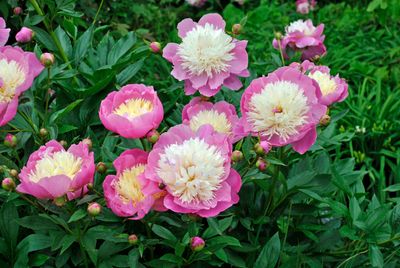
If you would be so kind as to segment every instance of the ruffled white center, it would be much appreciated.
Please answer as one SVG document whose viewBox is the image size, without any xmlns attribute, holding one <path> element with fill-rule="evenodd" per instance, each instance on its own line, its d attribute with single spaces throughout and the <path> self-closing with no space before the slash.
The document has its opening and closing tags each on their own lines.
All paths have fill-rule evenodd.
<svg viewBox="0 0 400 268">
<path fill-rule="evenodd" d="M 287 34 L 295 32 L 295 31 L 299 31 L 303 33 L 308 36 L 313 34 L 315 30 L 315 28 L 314 26 L 310 26 L 304 21 L 300 19 L 289 24 L 290 25 L 286 27 L 286 32 Z"/>
<path fill-rule="evenodd" d="M 228 71 L 229 63 L 234 57 L 232 51 L 235 46 L 232 38 L 221 29 L 217 29 L 213 25 L 206 23 L 205 26 L 198 25 L 186 34 L 178 48 L 178 54 L 182 60 L 182 67 L 191 74 L 196 75 L 200 75 L 205 73 L 209 77 L 216 73 Z"/>
<path fill-rule="evenodd" d="M 321 71 L 316 71 L 316 72 L 308 74 L 309 77 L 315 80 L 318 84 L 321 90 L 321 91 L 324 96 L 332 93 L 336 91 L 337 86 L 335 81 L 330 75 L 330 74 L 319 72 Z"/>
<path fill-rule="evenodd" d="M 224 158 L 216 146 L 210 145 L 200 138 L 193 138 L 183 142 L 182 144 L 173 144 L 168 146 L 160 157 L 158 164 L 157 174 L 169 188 L 174 196 L 179 198 L 183 202 L 206 202 L 212 200 L 215 195 L 215 191 L 221 187 L 220 181 L 224 174 Z"/>
<path fill-rule="evenodd" d="M 138 202 L 141 202 L 145 197 L 143 193 L 142 194 L 142 189 L 140 184 L 138 180 L 138 176 L 143 173 L 145 169 L 145 165 L 140 164 L 126 170 L 120 175 L 118 179 L 114 181 L 114 186 L 122 201 L 126 204 L 132 201 L 134 205 Z"/>
<path fill-rule="evenodd" d="M 0 103 L 4 102 L 8 102 L 12 100 L 15 94 L 16 88 L 24 83 L 26 77 L 24 72 L 20 65 L 15 61 L 11 60 L 10 62 L 5 59 L 1 59 L 0 62 Z"/>
<path fill-rule="evenodd" d="M 54 176 L 59 175 L 64 175 L 72 180 L 75 176 L 81 169 L 82 163 L 83 162 L 81 158 L 76 156 L 69 152 L 65 151 L 59 151 L 52 154 L 47 154 L 41 159 L 36 163 L 35 169 L 30 172 L 29 176 L 29 180 L 36 183 L 40 181 L 42 178 Z"/>
<path fill-rule="evenodd" d="M 132 119 L 139 116 L 152 111 L 153 110 L 153 106 L 152 102 L 142 98 L 134 98 L 128 100 L 121 104 L 115 109 L 113 113 L 118 115 Z"/>
<path fill-rule="evenodd" d="M 231 123 L 230 123 L 225 114 L 226 113 L 218 113 L 218 111 L 216 111 L 212 109 L 213 110 L 203 110 L 199 112 L 194 116 L 190 119 L 190 126 L 193 131 L 197 131 L 200 127 L 206 124 L 209 124 L 213 126 L 214 130 L 220 133 L 228 134 L 229 135 L 231 133 L 232 129 Z"/>
<path fill-rule="evenodd" d="M 252 96 L 249 104 L 248 121 L 252 126 L 254 132 L 259 132 L 261 135 L 269 137 L 276 135 L 285 140 L 298 133 L 298 128 L 307 122 L 307 113 L 309 109 L 307 103 L 307 99 L 303 92 L 297 84 L 287 81 L 278 81 L 278 82 L 267 84 L 261 92 Z"/>
</svg>

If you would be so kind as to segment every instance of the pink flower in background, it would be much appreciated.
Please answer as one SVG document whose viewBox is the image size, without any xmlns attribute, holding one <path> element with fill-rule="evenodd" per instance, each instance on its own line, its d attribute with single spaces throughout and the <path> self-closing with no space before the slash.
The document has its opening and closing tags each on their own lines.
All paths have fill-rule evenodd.
<svg viewBox="0 0 400 268">
<path fill-rule="evenodd" d="M 332 76 L 330 73 L 330 68 L 326 66 L 318 66 L 311 62 L 307 60 L 300 64 L 298 63 L 293 63 L 289 66 L 297 68 L 304 73 L 317 82 L 320 88 L 322 95 L 320 99 L 320 103 L 327 106 L 331 105 L 336 102 L 341 102 L 347 98 L 348 94 L 348 86 L 347 82 L 343 79 L 338 76 L 340 75 Z"/>
<path fill-rule="evenodd" d="M 241 109 L 243 117 L 241 121 L 244 126 L 245 131 L 255 136 L 260 136 L 261 140 L 269 142 L 273 146 L 279 147 L 291 144 L 294 150 L 302 154 L 306 152 L 314 143 L 317 137 L 316 128 L 321 117 L 326 113 L 327 107 L 320 103 L 321 93 L 317 83 L 293 67 L 282 67 L 266 76 L 253 80 L 242 96 L 241 103 Z"/>
<path fill-rule="evenodd" d="M 238 77 L 246 77 L 250 74 L 247 69 L 248 63 L 248 56 L 246 51 L 247 41 L 240 41 L 233 38 L 225 33 L 225 22 L 219 14 L 207 14 L 200 19 L 198 24 L 191 19 L 185 19 L 178 24 L 178 29 L 179 35 L 182 39 L 181 44 L 170 43 L 163 49 L 163 57 L 173 64 L 173 70 L 171 74 L 180 81 L 185 81 L 185 93 L 189 95 L 193 94 L 197 91 L 206 96 L 212 96 L 218 93 L 223 85 L 233 90 L 237 90 L 241 88 L 242 84 Z"/>
<path fill-rule="evenodd" d="M 150 210 L 154 204 L 157 194 L 146 195 L 142 192 L 144 188 L 153 193 L 161 192 L 156 182 L 147 180 L 142 176 L 147 163 L 148 153 L 139 149 L 132 149 L 124 152 L 113 162 L 117 173 L 116 175 L 108 175 L 104 181 L 103 184 L 104 193 L 107 205 L 116 215 L 123 217 L 128 217 L 135 220 L 143 218 Z"/>
<path fill-rule="evenodd" d="M 118 91 L 111 92 L 101 103 L 99 114 L 100 119 L 105 127 L 109 130 L 114 132 L 126 138 L 142 138 L 150 131 L 157 128 L 163 119 L 163 106 L 153 87 L 140 84 L 131 84 L 123 87 Z"/>
<path fill-rule="evenodd" d="M 201 126 L 197 132 L 192 131 L 190 127 L 185 125 L 179 125 L 169 129 L 168 132 L 161 135 L 159 140 L 154 146 L 149 155 L 148 164 L 145 170 L 145 177 L 158 183 L 165 185 L 166 194 L 163 200 L 163 204 L 166 208 L 178 213 L 191 213 L 203 217 L 212 217 L 217 215 L 239 201 L 238 193 L 241 187 L 241 179 L 239 174 L 235 170 L 231 168 L 231 153 L 232 147 L 226 135 L 216 133 L 210 125 Z"/>
<path fill-rule="evenodd" d="M 87 192 L 87 184 L 92 183 L 95 170 L 94 157 L 93 152 L 89 152 L 88 146 L 82 142 L 76 145 L 73 145 L 66 151 L 63 146 L 55 140 L 51 140 L 41 147 L 30 156 L 26 165 L 21 171 L 19 175 L 21 182 L 17 187 L 17 191 L 28 194 L 40 199 L 55 199 L 67 195 L 68 199 L 71 200 L 79 197 Z"/>
<path fill-rule="evenodd" d="M 206 0 L 186 0 L 187 3 L 192 6 L 197 7 L 201 7 L 208 1 Z"/>
<path fill-rule="evenodd" d="M 4 46 L 6 47 L 0 47 L 0 126 L 3 126 L 13 119 L 17 111 L 18 103 L 18 97 L 25 91 L 31 87 L 34 78 L 40 74 L 44 67 L 36 57 L 34 53 L 26 52 L 17 47 Z"/>
<path fill-rule="evenodd" d="M 326 48 L 323 42 L 326 36 L 322 35 L 325 24 L 321 24 L 316 27 L 313 24 L 311 20 L 297 20 L 285 28 L 286 32 L 281 40 L 273 39 L 273 45 L 275 49 L 279 49 L 279 41 L 285 57 L 288 58 L 288 54 L 292 49 L 292 52 L 301 51 L 302 55 L 302 60 L 309 60 L 317 56 L 323 56 L 326 52 Z"/>
<path fill-rule="evenodd" d="M 310 4 L 308 0 L 296 0 L 296 11 L 301 14 L 308 14 L 310 9 Z"/>
<path fill-rule="evenodd" d="M 27 43 L 31 41 L 33 37 L 34 33 L 33 32 L 30 28 L 24 27 L 22 27 L 20 31 L 17 33 L 15 37 L 17 42 L 22 43 Z"/>
<path fill-rule="evenodd" d="M 8 40 L 10 32 L 10 29 L 8 28 L 6 28 L 6 24 L 4 19 L 1 16 L 0 19 L 0 47 L 5 45 Z"/>
<path fill-rule="evenodd" d="M 228 135 L 232 142 L 236 142 L 244 136 L 236 131 L 238 127 L 237 125 L 239 120 L 235 107 L 233 105 L 223 101 L 218 102 L 214 104 L 210 102 L 204 101 L 199 97 L 195 97 L 184 108 L 182 114 L 182 118 L 183 124 L 189 125 L 193 131 L 197 131 L 202 125 L 208 124 L 212 126 L 214 130 L 220 133 Z"/>
</svg>

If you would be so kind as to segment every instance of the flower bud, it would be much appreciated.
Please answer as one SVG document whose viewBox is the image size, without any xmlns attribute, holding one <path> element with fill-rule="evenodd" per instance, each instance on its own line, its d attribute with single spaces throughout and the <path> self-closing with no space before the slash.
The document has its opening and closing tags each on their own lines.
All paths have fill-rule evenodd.
<svg viewBox="0 0 400 268">
<path fill-rule="evenodd" d="M 19 174 L 17 170 L 13 169 L 12 168 L 9 172 L 10 176 L 14 177 L 12 178 L 17 178 Z"/>
<path fill-rule="evenodd" d="M 96 166 L 96 171 L 101 174 L 102 174 L 106 173 L 107 169 L 107 167 L 105 163 L 101 162 L 99 162 Z"/>
<path fill-rule="evenodd" d="M 156 130 L 151 130 L 147 135 L 147 139 L 149 142 L 153 144 L 157 142 L 160 136 L 159 132 Z"/>
<path fill-rule="evenodd" d="M 101 205 L 95 202 L 88 204 L 88 206 L 87 211 L 90 216 L 94 217 L 100 214 L 102 210 L 102 209 Z"/>
<path fill-rule="evenodd" d="M 267 163 L 264 159 L 260 158 L 259 158 L 256 163 L 256 167 L 261 171 L 265 171 L 267 167 Z"/>
<path fill-rule="evenodd" d="M 274 34 L 276 39 L 279 40 L 281 40 L 283 36 L 281 32 L 275 32 L 275 34 Z"/>
<path fill-rule="evenodd" d="M 65 205 L 67 201 L 67 199 L 65 195 L 58 197 L 53 200 L 53 202 L 56 206 L 61 207 Z"/>
<path fill-rule="evenodd" d="M 89 150 L 91 150 L 93 145 L 92 142 L 93 141 L 89 138 L 86 138 L 81 141 L 88 146 Z"/>
<path fill-rule="evenodd" d="M 196 236 L 197 237 L 192 237 L 190 242 L 190 246 L 192 250 L 196 252 L 200 251 L 204 248 L 205 244 L 205 241 L 200 237 Z"/>
<path fill-rule="evenodd" d="M 263 150 L 265 154 L 268 154 L 272 148 L 271 144 L 269 142 L 265 141 L 261 141 L 260 144 L 260 145 Z"/>
<path fill-rule="evenodd" d="M 88 183 L 86 186 L 89 191 L 91 191 L 95 188 L 94 187 L 92 183 Z"/>
<path fill-rule="evenodd" d="M 129 235 L 128 239 L 128 243 L 132 245 L 137 245 L 139 241 L 138 237 L 136 236 L 138 235 L 133 234 L 131 235 Z"/>
<path fill-rule="evenodd" d="M 237 150 L 236 150 L 232 152 L 232 154 L 231 158 L 233 162 L 238 162 L 242 160 L 243 158 L 243 153 L 241 151 Z"/>
<path fill-rule="evenodd" d="M 232 33 L 235 35 L 239 35 L 241 32 L 242 28 L 241 24 L 234 24 L 232 27 Z"/>
<path fill-rule="evenodd" d="M 321 124 L 319 125 L 326 126 L 330 123 L 330 121 L 331 117 L 328 115 L 326 114 L 321 117 L 323 118 L 321 118 L 319 123 Z"/>
<path fill-rule="evenodd" d="M 158 188 L 161 190 L 165 189 L 166 185 L 163 183 L 159 183 Z"/>
<path fill-rule="evenodd" d="M 14 148 L 17 144 L 18 141 L 16 136 L 15 136 L 11 134 L 7 134 L 4 140 L 4 145 L 10 148 Z"/>
<path fill-rule="evenodd" d="M 15 7 L 13 10 L 14 15 L 20 15 L 22 12 L 22 8 L 20 7 Z"/>
<path fill-rule="evenodd" d="M 39 131 L 39 135 L 43 138 L 47 137 L 49 133 L 47 129 L 43 128 L 42 127 Z"/>
<path fill-rule="evenodd" d="M 7 191 L 13 191 L 15 189 L 16 185 L 13 179 L 11 178 L 5 178 L 4 180 L 3 178 L 2 184 L 2 188 Z"/>
<path fill-rule="evenodd" d="M 64 148 L 67 148 L 68 144 L 65 140 L 61 140 L 60 143 Z"/>
<path fill-rule="evenodd" d="M 264 150 L 260 143 L 256 143 L 254 146 L 254 148 L 253 148 L 257 155 L 264 155 Z"/>
<path fill-rule="evenodd" d="M 40 57 L 40 61 L 45 67 L 49 67 L 54 64 L 55 60 L 55 58 L 53 54 L 51 53 L 43 53 Z"/>
<path fill-rule="evenodd" d="M 149 46 L 151 51 L 154 53 L 160 53 L 161 49 L 161 44 L 158 42 L 151 42 Z"/>
<path fill-rule="evenodd" d="M 17 42 L 22 43 L 27 43 L 31 41 L 34 36 L 34 32 L 29 28 L 25 27 L 22 27 L 20 31 L 17 33 L 15 37 Z"/>
</svg>

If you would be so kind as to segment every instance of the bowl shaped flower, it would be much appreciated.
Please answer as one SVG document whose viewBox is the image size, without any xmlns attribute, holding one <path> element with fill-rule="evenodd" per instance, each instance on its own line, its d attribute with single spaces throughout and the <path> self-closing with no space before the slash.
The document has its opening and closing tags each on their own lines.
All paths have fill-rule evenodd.
<svg viewBox="0 0 400 268">
<path fill-rule="evenodd" d="M 13 119 L 17 111 L 18 103 L 18 97 L 25 91 L 30 88 L 33 82 L 34 78 L 40 74 L 44 67 L 36 57 L 34 53 L 29 52 L 25 52 L 21 49 L 17 47 L 6 46 L 4 47 L 0 47 L 0 126 L 3 126 Z"/>
<path fill-rule="evenodd" d="M 272 145 L 277 147 L 289 144 L 298 152 L 302 154 L 306 152 L 314 143 L 317 136 L 316 127 L 321 117 L 326 113 L 327 107 L 320 103 L 321 92 L 317 83 L 293 67 L 282 67 L 266 76 L 253 80 L 242 96 L 241 103 L 241 111 L 243 116 L 241 121 L 246 132 L 256 136 L 260 136 L 261 140 L 269 142 Z"/>
<path fill-rule="evenodd" d="M 326 48 L 323 43 L 326 36 L 322 35 L 325 24 L 321 24 L 315 27 L 310 19 L 306 20 L 307 21 L 299 20 L 295 21 L 285 28 L 286 33 L 281 40 L 273 39 L 273 47 L 278 50 L 281 48 L 284 56 L 288 59 L 288 54 L 290 50 L 295 51 L 300 51 L 302 60 L 312 59 L 316 56 L 323 56 L 326 52 Z"/>
<path fill-rule="evenodd" d="M 235 108 L 233 105 L 223 101 L 218 102 L 214 104 L 207 101 L 203 101 L 201 97 L 196 97 L 191 100 L 184 108 L 182 114 L 182 118 L 183 124 L 189 125 L 192 130 L 196 131 L 202 126 L 208 124 L 212 126 L 216 132 L 228 135 L 228 136 L 233 143 L 244 137 L 238 130 L 238 123 L 239 119 Z"/>
<path fill-rule="evenodd" d="M 130 84 L 123 87 L 118 91 L 111 92 L 101 103 L 99 113 L 100 120 L 107 129 L 116 133 L 126 138 L 142 138 L 150 131 L 157 128 L 163 119 L 163 107 L 153 87 L 140 84 Z"/>
<path fill-rule="evenodd" d="M 66 151 L 63 146 L 55 140 L 51 140 L 42 146 L 29 157 L 27 165 L 22 169 L 19 175 L 21 182 L 18 186 L 17 191 L 28 194 L 40 199 L 55 199 L 67 195 L 69 200 L 77 198 L 87 192 L 87 184 L 92 183 L 95 170 L 94 157 L 93 152 L 89 152 L 88 146 L 82 142 L 73 145 Z"/>
<path fill-rule="evenodd" d="M 0 19 L 0 47 L 5 45 L 8 40 L 10 32 L 10 29 L 8 28 L 6 28 L 6 24 L 4 19 L 1 16 Z"/>
<path fill-rule="evenodd" d="M 149 179 L 165 185 L 166 194 L 163 200 L 163 204 L 166 208 L 178 213 L 191 213 L 203 217 L 212 217 L 217 215 L 239 201 L 238 193 L 241 186 L 241 179 L 239 174 L 235 170 L 231 168 L 231 153 L 232 147 L 226 135 L 215 132 L 210 125 L 201 126 L 195 133 L 188 125 L 179 125 L 169 129 L 169 131 L 161 135 L 159 140 L 154 146 L 149 155 L 148 164 L 145 170 L 145 176 Z"/>
<path fill-rule="evenodd" d="M 290 66 L 298 69 L 313 79 L 317 82 L 320 88 L 322 95 L 320 102 L 321 104 L 329 106 L 337 102 L 341 102 L 347 98 L 348 94 L 348 86 L 347 82 L 343 79 L 338 76 L 340 75 L 332 76 L 330 73 L 330 68 L 326 66 L 319 66 L 307 60 L 300 64 L 298 63 L 292 63 Z"/>
<path fill-rule="evenodd" d="M 143 176 L 144 171 L 147 164 L 148 153 L 139 149 L 132 149 L 124 152 L 113 162 L 114 166 L 117 172 L 116 175 L 108 175 L 103 183 L 104 194 L 107 205 L 116 215 L 123 217 L 128 217 L 135 220 L 143 218 L 150 210 L 154 204 L 157 196 L 157 194 L 145 195 L 142 190 L 145 188 L 154 193 L 161 192 L 156 182 L 145 179 Z"/>
<path fill-rule="evenodd" d="M 225 22 L 219 14 L 207 14 L 200 19 L 198 24 L 191 19 L 185 19 L 178 24 L 178 32 L 179 36 L 182 40 L 181 44 L 170 43 L 163 49 L 163 57 L 173 64 L 173 70 L 171 74 L 180 81 L 185 81 L 185 93 L 189 95 L 193 94 L 197 91 L 206 96 L 212 96 L 218 93 L 223 85 L 233 90 L 237 90 L 241 88 L 242 84 L 238 77 L 246 77 L 250 74 L 247 69 L 248 63 L 248 56 L 246 51 L 247 41 L 240 41 L 233 38 L 225 32 Z"/>
</svg>

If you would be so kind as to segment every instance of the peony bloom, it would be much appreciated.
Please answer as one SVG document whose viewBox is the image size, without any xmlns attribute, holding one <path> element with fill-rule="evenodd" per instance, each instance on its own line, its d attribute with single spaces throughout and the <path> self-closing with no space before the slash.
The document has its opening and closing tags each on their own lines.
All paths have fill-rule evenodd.
<svg viewBox="0 0 400 268">
<path fill-rule="evenodd" d="M 192 6 L 197 7 L 201 7 L 208 1 L 206 0 L 186 0 L 187 3 Z"/>
<path fill-rule="evenodd" d="M 123 87 L 118 91 L 111 92 L 101 103 L 99 114 L 100 119 L 105 127 L 111 131 L 115 132 L 126 138 L 142 138 L 150 131 L 157 128 L 163 119 L 163 107 L 153 87 L 146 86 L 141 84 L 131 84 Z"/>
<path fill-rule="evenodd" d="M 9 28 L 5 28 L 6 26 L 5 20 L 1 17 L 0 18 L 0 47 L 5 45 L 8 40 L 10 32 L 10 30 Z"/>
<path fill-rule="evenodd" d="M 327 107 L 320 104 L 321 92 L 316 82 L 299 71 L 292 67 L 282 67 L 266 76 L 253 80 L 244 93 L 241 100 L 242 121 L 245 131 L 255 136 L 260 136 L 261 140 L 269 142 L 272 145 L 277 147 L 291 144 L 294 150 L 302 154 L 306 152 L 315 142 L 317 134 L 316 127 L 321 117 L 326 113 Z"/>
<path fill-rule="evenodd" d="M 308 14 L 310 9 L 310 4 L 308 0 L 296 0 L 296 11 L 301 14 Z"/>
<path fill-rule="evenodd" d="M 184 108 L 182 114 L 182 118 L 183 124 L 189 125 L 193 131 L 197 131 L 202 125 L 208 124 L 212 126 L 216 132 L 228 135 L 232 142 L 236 142 L 244 137 L 239 133 L 237 124 L 239 120 L 234 106 L 224 101 L 219 102 L 214 104 L 210 102 L 204 101 L 199 97 L 195 97 Z"/>
<path fill-rule="evenodd" d="M 18 101 L 18 97 L 32 85 L 34 78 L 40 74 L 43 69 L 43 67 L 40 62 L 36 57 L 34 53 L 26 52 L 17 47 L 4 46 L 6 47 L 0 47 L 0 126 L 3 126 L 13 119 L 17 111 Z"/>
<path fill-rule="evenodd" d="M 185 19 L 178 24 L 178 28 L 179 36 L 183 39 L 181 44 L 170 43 L 163 49 L 163 57 L 173 64 L 173 70 L 171 73 L 176 79 L 185 81 L 185 93 L 189 95 L 193 94 L 197 91 L 206 96 L 212 96 L 218 93 L 223 85 L 233 90 L 239 90 L 243 85 L 237 76 L 246 77 L 250 74 L 247 69 L 248 63 L 248 56 L 246 51 L 247 41 L 240 41 L 233 38 L 225 33 L 225 22 L 219 14 L 207 14 L 197 23 L 190 19 Z"/>
<path fill-rule="evenodd" d="M 288 58 L 288 54 L 290 50 L 295 51 L 301 51 L 302 55 L 301 57 L 303 61 L 304 60 L 311 59 L 316 56 L 323 56 L 326 52 L 326 48 L 323 43 L 325 37 L 323 34 L 324 24 L 321 24 L 316 27 L 313 24 L 311 20 L 297 20 L 286 27 L 285 31 L 286 31 L 285 35 L 281 40 L 273 39 L 273 45 L 275 49 L 279 49 L 279 41 L 285 57 Z"/>
<path fill-rule="evenodd" d="M 321 104 L 329 106 L 336 102 L 341 102 L 348 97 L 348 86 L 347 82 L 338 75 L 334 76 L 331 75 L 329 67 L 325 66 L 317 66 L 313 63 L 307 60 L 300 64 L 298 63 L 293 63 L 289 66 L 297 68 L 304 73 L 307 73 L 308 77 L 314 79 L 318 84 L 320 88 L 322 95 L 320 102 Z"/>
<path fill-rule="evenodd" d="M 81 142 L 79 144 L 70 146 L 69 150 L 65 150 L 63 146 L 53 139 L 42 146 L 29 157 L 27 165 L 22 169 L 19 175 L 21 182 L 17 187 L 17 191 L 28 194 L 40 199 L 55 199 L 67 195 L 69 200 L 77 198 L 87 192 L 87 184 L 92 183 L 95 169 L 93 152 L 89 152 L 88 146 Z"/>
<path fill-rule="evenodd" d="M 31 41 L 34 35 L 33 31 L 29 28 L 25 27 L 22 27 L 20 31 L 17 33 L 15 37 L 17 42 L 22 43 L 27 43 Z"/>
<path fill-rule="evenodd" d="M 147 180 L 142 176 L 147 163 L 148 153 L 139 149 L 132 149 L 126 151 L 119 156 L 114 162 L 117 173 L 116 175 L 108 175 L 104 181 L 103 184 L 104 193 L 107 205 L 116 215 L 123 217 L 130 217 L 130 219 L 141 219 L 148 213 L 154 204 L 157 194 L 144 195 L 143 191 L 144 187 L 153 193 L 161 192 L 156 182 Z"/>
<path fill-rule="evenodd" d="M 226 135 L 215 132 L 211 126 L 207 125 L 200 127 L 198 131 L 194 132 L 189 126 L 183 125 L 179 125 L 169 129 L 169 131 L 161 135 L 159 140 L 154 146 L 149 155 L 148 164 L 145 170 L 145 177 L 158 183 L 165 186 L 166 194 L 163 200 L 163 204 L 166 208 L 178 213 L 187 213 L 196 214 L 202 217 L 212 217 L 217 215 L 239 201 L 238 193 L 241 187 L 241 179 L 239 174 L 235 170 L 231 168 L 231 156 L 232 146 Z"/>
</svg>

